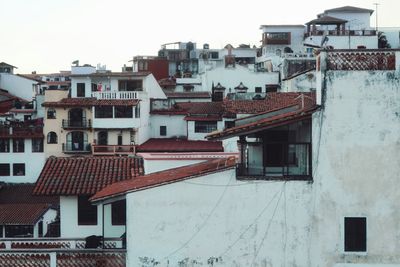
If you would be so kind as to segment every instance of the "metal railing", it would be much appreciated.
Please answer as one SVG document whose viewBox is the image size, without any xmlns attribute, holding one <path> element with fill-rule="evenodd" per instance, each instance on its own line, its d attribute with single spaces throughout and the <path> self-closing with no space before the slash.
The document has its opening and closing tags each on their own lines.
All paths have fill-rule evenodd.
<svg viewBox="0 0 400 267">
<path fill-rule="evenodd" d="M 105 92 L 92 92 L 91 96 L 96 98 L 99 99 L 138 99 L 139 97 L 139 92 L 133 91 L 107 91 Z"/>
<path fill-rule="evenodd" d="M 136 146 L 134 145 L 93 145 L 92 148 L 92 154 L 95 155 L 122 155 L 135 154 L 136 152 Z"/>
<path fill-rule="evenodd" d="M 262 160 L 258 163 L 253 163 L 248 162 L 236 164 L 236 174 L 239 179 L 248 179 L 293 180 L 312 180 L 312 168 L 311 145 L 310 143 L 269 143 L 265 144 L 263 154 L 259 155 Z M 249 156 L 247 153 L 246 157 L 248 160 Z M 270 151 L 267 150 L 269 146 Z M 246 149 L 248 154 L 250 152 Z"/>
<path fill-rule="evenodd" d="M 90 153 L 91 151 L 91 144 L 86 142 L 81 143 L 83 142 L 74 143 L 72 142 L 62 143 L 62 151 L 65 153 Z"/>
<path fill-rule="evenodd" d="M 373 30 L 326 30 L 327 31 L 321 30 L 314 30 L 316 31 L 312 31 L 305 33 L 304 37 L 317 36 L 321 36 L 325 35 L 332 36 L 373 36 L 377 35 L 377 31 Z"/>
<path fill-rule="evenodd" d="M 65 130 L 66 128 L 75 129 L 80 129 L 91 128 L 92 126 L 91 121 L 90 119 L 74 120 L 69 120 L 63 119 L 62 122 L 62 126 Z"/>
</svg>

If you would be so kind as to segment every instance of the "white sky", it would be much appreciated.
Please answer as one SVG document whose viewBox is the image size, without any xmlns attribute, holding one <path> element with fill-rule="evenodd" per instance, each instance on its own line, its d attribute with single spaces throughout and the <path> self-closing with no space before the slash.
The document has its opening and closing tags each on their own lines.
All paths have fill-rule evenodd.
<svg viewBox="0 0 400 267">
<path fill-rule="evenodd" d="M 375 9 L 374 3 L 378 2 L 378 26 L 400 26 L 398 15 L 400 8 L 400 0 L 291 0 L 272 1 L 266 0 L 205 0 L 199 1 L 175 0 L 17 0 L 0 0 L 0 16 L 2 24 L 0 28 L 0 60 L 18 67 L 17 73 L 29 73 L 35 70 L 39 73 L 57 72 L 61 70 L 69 70 L 72 61 L 79 59 L 80 64 L 88 63 L 94 65 L 98 63 L 105 64 L 109 70 L 118 71 L 135 55 L 156 55 L 162 43 L 189 41 L 196 42 L 199 48 L 204 43 L 209 43 L 211 48 L 221 48 L 229 43 L 235 46 L 242 43 L 259 46 L 261 38 L 260 24 L 303 24 L 315 18 L 317 14 L 327 9 L 348 5 L 371 9 Z M 371 17 L 371 26 L 375 26 L 375 12 Z"/>
</svg>

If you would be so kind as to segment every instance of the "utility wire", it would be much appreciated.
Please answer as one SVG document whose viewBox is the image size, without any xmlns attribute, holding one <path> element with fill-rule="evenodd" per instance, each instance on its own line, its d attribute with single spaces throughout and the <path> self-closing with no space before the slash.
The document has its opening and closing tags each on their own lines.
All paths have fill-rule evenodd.
<svg viewBox="0 0 400 267">
<path fill-rule="evenodd" d="M 221 254 L 220 253 L 221 258 L 223 256 L 235 246 L 236 244 L 244 235 L 257 221 L 264 213 L 268 208 L 273 201 L 279 193 L 280 192 L 282 192 L 283 188 L 282 186 L 282 190 L 278 190 L 271 199 L 262 210 L 256 217 L 253 221 L 239 236 L 232 244 L 228 246 L 226 250 Z"/>
<path fill-rule="evenodd" d="M 226 192 L 228 188 L 228 186 L 231 182 L 234 175 L 234 173 L 233 173 L 230 178 L 222 193 L 218 199 L 216 203 L 212 209 L 206 217 L 198 229 L 194 232 L 190 238 L 177 249 L 176 249 L 167 256 L 163 258 L 166 259 L 178 252 L 187 246 L 199 233 L 204 227 L 207 223 L 209 219 L 212 215 L 220 203 L 221 203 L 222 199 Z"/>
<path fill-rule="evenodd" d="M 268 224 L 267 228 L 261 241 L 260 245 L 257 250 L 253 259 L 251 266 L 254 266 L 255 261 L 260 251 L 267 236 L 271 225 L 276 212 L 281 198 L 284 190 L 282 190 L 282 191 L 277 202 L 271 218 Z"/>
</svg>

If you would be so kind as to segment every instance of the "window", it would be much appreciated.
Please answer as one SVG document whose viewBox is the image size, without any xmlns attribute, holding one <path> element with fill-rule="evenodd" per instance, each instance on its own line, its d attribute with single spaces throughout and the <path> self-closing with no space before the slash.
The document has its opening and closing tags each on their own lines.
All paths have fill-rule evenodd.
<svg viewBox="0 0 400 267">
<path fill-rule="evenodd" d="M 255 93 L 261 93 L 262 91 L 262 87 L 255 87 Z"/>
<path fill-rule="evenodd" d="M 10 164 L 1 163 L 0 166 L 0 176 L 10 176 Z"/>
<path fill-rule="evenodd" d="M 5 138 L 0 138 L 0 152 L 10 152 L 10 143 L 9 139 Z"/>
<path fill-rule="evenodd" d="M 135 107 L 135 118 L 140 118 L 140 106 L 138 103 Z"/>
<path fill-rule="evenodd" d="M 113 118 L 113 107 L 111 106 L 96 106 L 95 109 L 95 118 Z"/>
<path fill-rule="evenodd" d="M 16 153 L 20 153 L 24 152 L 24 141 L 26 140 L 19 138 L 17 139 L 13 139 L 13 152 Z"/>
<path fill-rule="evenodd" d="M 366 225 L 366 217 L 344 217 L 344 251 L 349 252 L 366 252 L 367 248 L 366 243 L 366 236 L 367 232 Z"/>
<path fill-rule="evenodd" d="M 77 83 L 77 97 L 85 97 L 85 83 Z"/>
<path fill-rule="evenodd" d="M 119 87 L 118 85 L 119 91 L 142 91 L 143 89 L 143 84 L 142 80 L 120 80 L 119 83 Z"/>
<path fill-rule="evenodd" d="M 33 225 L 6 225 L 5 228 L 5 236 L 6 238 L 15 237 L 33 237 Z"/>
<path fill-rule="evenodd" d="M 210 55 L 211 59 L 218 59 L 219 57 L 219 53 L 217 52 L 211 52 Z"/>
<path fill-rule="evenodd" d="M 54 132 L 49 132 L 47 135 L 47 143 L 50 144 L 57 144 L 58 140 L 57 142 L 57 134 Z"/>
<path fill-rule="evenodd" d="M 78 225 L 97 225 L 97 207 L 96 205 L 92 205 L 90 201 L 88 196 L 78 196 Z"/>
<path fill-rule="evenodd" d="M 25 164 L 23 163 L 16 163 L 14 164 L 13 165 L 13 175 L 16 176 L 25 176 Z"/>
<path fill-rule="evenodd" d="M 213 131 L 217 130 L 217 121 L 195 121 L 195 132 L 198 133 L 209 133 Z"/>
<path fill-rule="evenodd" d="M 132 118 L 133 116 L 133 110 L 132 106 L 115 106 L 115 118 Z"/>
<path fill-rule="evenodd" d="M 43 139 L 39 138 L 40 139 L 32 139 L 32 152 L 43 152 Z"/>
<path fill-rule="evenodd" d="M 56 110 L 53 108 L 49 108 L 47 111 L 47 119 L 56 119 Z"/>
<path fill-rule="evenodd" d="M 117 139 L 117 143 L 119 146 L 123 145 L 123 139 L 122 135 L 118 135 Z"/>
<path fill-rule="evenodd" d="M 235 122 L 233 121 L 225 121 L 225 129 L 226 129 L 230 128 L 235 127 Z"/>
<path fill-rule="evenodd" d="M 291 42 L 291 33 L 289 32 L 271 32 L 269 33 L 264 33 L 263 36 L 263 42 L 264 46 L 266 44 L 285 45 L 289 45 Z"/>
<path fill-rule="evenodd" d="M 114 202 L 111 204 L 112 220 L 112 225 L 125 225 L 126 223 L 126 200 L 122 200 Z"/>
<path fill-rule="evenodd" d="M 165 126 L 160 126 L 160 136 L 166 136 L 167 134 L 167 127 Z"/>
</svg>

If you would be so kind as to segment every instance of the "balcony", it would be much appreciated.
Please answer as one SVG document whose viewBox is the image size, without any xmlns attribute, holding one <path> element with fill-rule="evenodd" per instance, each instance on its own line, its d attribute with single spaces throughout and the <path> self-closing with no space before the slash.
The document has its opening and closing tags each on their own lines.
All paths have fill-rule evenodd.
<svg viewBox="0 0 400 267">
<path fill-rule="evenodd" d="M 83 119 L 78 121 L 76 120 L 69 120 L 63 119 L 62 122 L 62 128 L 65 129 L 88 129 L 92 127 L 91 120 L 89 119 Z"/>
<path fill-rule="evenodd" d="M 92 148 L 92 154 L 95 155 L 131 155 L 136 153 L 136 146 L 134 145 L 93 145 Z"/>
<path fill-rule="evenodd" d="M 122 100 L 133 99 L 139 99 L 139 95 L 140 96 L 138 91 L 108 91 L 104 92 L 92 92 L 91 96 L 97 99 L 115 100 L 122 99 Z"/>
<path fill-rule="evenodd" d="M 74 143 L 72 142 L 62 143 L 62 149 L 63 153 L 70 154 L 81 154 L 90 153 L 91 151 L 91 144 L 86 142 L 80 142 Z"/>
<path fill-rule="evenodd" d="M 86 243 L 84 239 L 79 239 L 41 238 L 39 239 L 2 239 L 0 242 L 0 262 L 4 263 L 8 266 L 47 266 L 52 267 L 63 266 L 67 267 L 71 266 L 107 266 L 126 267 L 126 251 L 123 247 L 123 241 L 119 238 L 105 238 L 103 248 L 95 248 L 85 249 Z"/>
<path fill-rule="evenodd" d="M 5 138 L 43 138 L 43 126 L 39 125 L 40 126 L 30 125 L 18 125 L 20 126 L 14 125 L 15 126 L 7 125 L 1 125 L 0 128 L 0 137 Z"/>
<path fill-rule="evenodd" d="M 378 31 L 372 30 L 331 30 L 327 31 L 321 30 L 314 30 L 316 31 L 312 31 L 305 33 L 304 37 L 306 38 L 312 36 L 321 36 L 325 35 L 330 36 L 376 36 Z"/>
<path fill-rule="evenodd" d="M 236 174 L 238 179 L 267 180 L 312 180 L 311 163 L 311 143 L 269 143 L 263 144 L 247 143 L 247 155 L 245 155 L 246 163 L 238 163 L 236 169 Z"/>
</svg>

